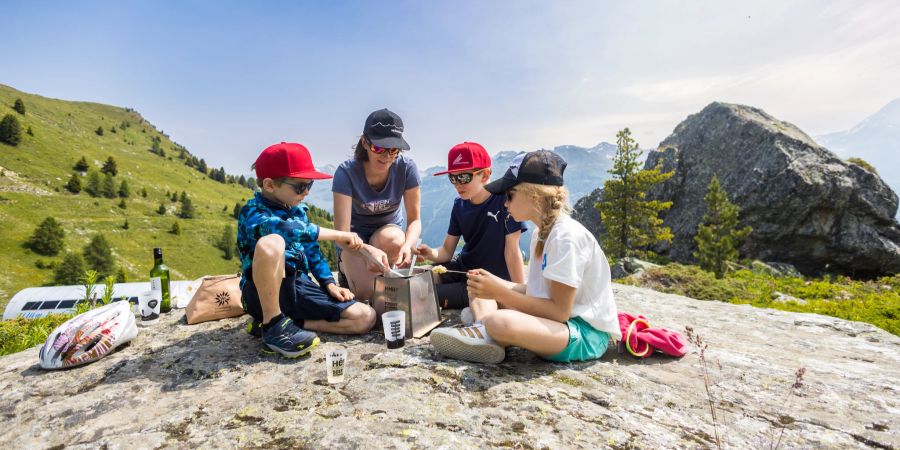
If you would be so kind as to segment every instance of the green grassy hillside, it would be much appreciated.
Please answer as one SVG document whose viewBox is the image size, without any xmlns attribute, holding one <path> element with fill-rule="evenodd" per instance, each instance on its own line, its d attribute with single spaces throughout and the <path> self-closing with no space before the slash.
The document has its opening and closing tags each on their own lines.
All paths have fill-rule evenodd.
<svg viewBox="0 0 900 450">
<path fill-rule="evenodd" d="M 38 269 L 38 262 L 49 263 L 62 260 L 65 251 L 80 251 L 95 233 L 103 233 L 112 245 L 117 267 L 122 267 L 129 281 L 146 280 L 152 263 L 152 247 L 161 246 L 174 279 L 192 279 L 205 274 L 233 273 L 239 269 L 239 259 L 225 260 L 215 244 L 227 224 L 234 224 L 233 207 L 252 196 L 252 190 L 238 184 L 224 184 L 185 164 L 185 158 L 193 156 L 133 110 L 101 104 L 58 100 L 25 93 L 0 84 L 0 117 L 12 113 L 22 125 L 22 141 L 16 147 L 0 143 L 0 265 L 0 312 L 12 296 L 22 288 L 47 284 L 53 279 L 53 269 Z M 95 171 L 112 155 L 118 166 L 117 185 L 126 179 L 131 191 L 124 210 L 119 207 L 120 199 L 92 198 L 87 193 L 71 194 L 64 187 L 74 171 L 73 166 L 83 155 Z M 64 252 L 54 257 L 41 256 L 22 246 L 38 224 L 49 216 L 56 217 L 66 231 Z M 179 204 L 166 197 L 166 192 L 184 192 L 193 202 L 196 214 L 194 219 L 181 219 L 175 216 Z M 16 98 L 21 98 L 27 108 L 24 116 L 12 110 Z M 155 137 L 165 153 L 164 158 L 150 151 Z M 183 233 L 176 236 L 168 232 L 177 220 Z M 259 149 L 247 149 L 248 167 Z M 157 213 L 160 203 L 165 203 L 168 210 L 164 216 Z M 127 218 L 129 225 L 127 230 L 121 227 Z M 104 129 L 103 136 L 97 133 L 98 126 Z M 142 188 L 147 190 L 147 198 L 141 196 Z M 30 126 L 33 136 L 26 133 Z"/>
</svg>

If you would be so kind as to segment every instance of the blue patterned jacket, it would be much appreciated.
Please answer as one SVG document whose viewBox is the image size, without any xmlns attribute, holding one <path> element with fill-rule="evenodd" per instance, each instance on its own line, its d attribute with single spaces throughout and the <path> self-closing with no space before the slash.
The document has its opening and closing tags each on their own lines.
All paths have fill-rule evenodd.
<svg viewBox="0 0 900 450">
<path fill-rule="evenodd" d="M 242 208 L 238 220 L 237 243 L 244 275 L 241 281 L 241 287 L 243 287 L 252 264 L 255 247 L 259 239 L 266 235 L 277 234 L 283 237 L 286 245 L 285 256 L 285 264 L 300 273 L 311 273 L 323 288 L 330 283 L 335 283 L 331 270 L 318 244 L 319 226 L 310 222 L 306 213 L 308 208 L 304 203 L 289 209 L 277 202 L 267 199 L 258 192 Z"/>
</svg>

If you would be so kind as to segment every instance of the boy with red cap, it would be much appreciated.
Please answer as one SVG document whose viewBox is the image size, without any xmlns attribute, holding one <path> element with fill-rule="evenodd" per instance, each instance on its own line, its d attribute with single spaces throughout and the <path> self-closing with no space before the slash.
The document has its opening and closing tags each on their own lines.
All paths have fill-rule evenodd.
<svg viewBox="0 0 900 450">
<path fill-rule="evenodd" d="M 336 241 L 349 248 L 359 248 L 363 243 L 356 234 L 324 228 L 310 222 L 307 215 L 308 207 L 300 203 L 309 192 L 314 180 L 332 178 L 315 170 L 308 150 L 301 144 L 283 142 L 266 148 L 253 164 L 260 189 L 242 209 L 239 216 L 237 238 L 243 273 L 241 282 L 243 307 L 253 317 L 249 329 L 250 333 L 261 336 L 266 347 L 287 357 L 297 357 L 308 353 L 320 342 L 316 334 L 303 329 L 346 334 L 366 333 L 374 325 L 376 316 L 372 307 L 354 301 L 352 293 L 336 284 L 329 266 L 317 241 Z M 316 282 L 309 279 L 310 271 Z"/>
<path fill-rule="evenodd" d="M 422 244 L 417 249 L 417 253 L 426 259 L 443 265 L 448 270 L 463 272 L 480 267 L 506 280 L 520 283 L 524 283 L 524 264 L 519 245 L 520 235 L 527 229 L 525 225 L 510 218 L 503 195 L 495 195 L 484 189 L 491 176 L 491 159 L 484 147 L 475 142 L 464 142 L 453 147 L 448 154 L 448 170 L 434 174 L 436 176 L 446 175 L 460 197 L 454 201 L 448 232 L 442 247 L 434 249 Z M 473 316 L 470 310 L 465 275 L 461 273 L 448 272 L 440 275 L 441 283 L 436 286 L 442 308 L 462 309 L 461 318 L 466 325 L 472 324 Z M 454 255 L 461 236 L 466 244 L 458 255 Z"/>
</svg>

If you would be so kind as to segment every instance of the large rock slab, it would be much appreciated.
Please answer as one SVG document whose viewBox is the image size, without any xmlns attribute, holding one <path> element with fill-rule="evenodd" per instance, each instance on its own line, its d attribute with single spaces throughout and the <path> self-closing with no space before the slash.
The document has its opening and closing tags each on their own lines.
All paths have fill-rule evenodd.
<svg viewBox="0 0 900 450">
<path fill-rule="evenodd" d="M 0 446 L 8 448 L 479 448 L 714 448 L 714 431 L 697 353 L 679 359 L 657 356 L 641 361 L 611 350 L 599 361 L 569 364 L 549 363 L 515 348 L 504 363 L 492 367 L 446 359 L 434 353 L 427 340 L 409 340 L 403 349 L 387 350 L 380 334 L 353 337 L 323 336 L 328 342 L 306 359 L 288 360 L 260 354 L 258 340 L 243 333 L 247 317 L 187 326 L 180 311 L 165 316 L 158 326 L 143 330 L 131 344 L 97 363 L 67 371 L 45 372 L 37 366 L 37 348 L 0 358 L 0 409 L 4 425 L 0 431 Z M 710 345 L 705 353 L 725 448 L 766 448 L 784 423 L 783 448 L 900 448 L 900 339 L 869 325 L 820 316 L 701 301 L 616 284 L 615 293 L 620 311 L 646 314 L 653 325 L 679 330 L 689 325 Z M 338 343 L 349 350 L 348 381 L 330 386 L 325 381 L 324 348 Z M 802 366 L 807 372 L 798 396 L 789 394 L 795 371 Z"/>
<path fill-rule="evenodd" d="M 756 108 L 716 102 L 688 117 L 659 146 L 660 150 L 648 153 L 645 168 L 655 167 L 661 160 L 665 171 L 675 170 L 674 176 L 650 192 L 648 197 L 673 201 L 673 206 L 664 216 L 665 225 L 670 227 L 675 236 L 671 246 L 663 245 L 655 249 L 676 261 L 690 262 L 696 246 L 693 240 L 706 209 L 703 199 L 711 178 L 716 175 L 730 199 L 742 208 L 741 225 L 750 225 L 754 229 L 742 250 L 745 255 L 754 259 L 789 263 L 806 273 L 833 272 L 867 276 L 900 273 L 900 226 L 895 218 L 899 198 L 878 175 L 854 164 L 848 163 L 818 144 L 794 125 L 779 120 Z"/>
</svg>

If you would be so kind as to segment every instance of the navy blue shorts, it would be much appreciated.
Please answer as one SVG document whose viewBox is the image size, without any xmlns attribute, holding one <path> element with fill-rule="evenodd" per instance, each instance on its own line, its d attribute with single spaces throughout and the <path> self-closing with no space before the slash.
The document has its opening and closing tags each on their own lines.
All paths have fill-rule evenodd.
<svg viewBox="0 0 900 450">
<path fill-rule="evenodd" d="M 329 296 L 327 292 L 312 280 L 304 273 L 292 274 L 290 268 L 286 268 L 288 274 L 282 281 L 279 297 L 280 310 L 286 315 L 296 321 L 305 320 L 322 320 L 333 322 L 340 320 L 342 312 L 356 302 L 355 300 L 341 302 Z M 245 284 L 242 291 L 242 302 L 246 312 L 258 321 L 262 320 L 262 310 L 256 286 L 253 282 L 251 273 L 247 273 Z"/>
</svg>

